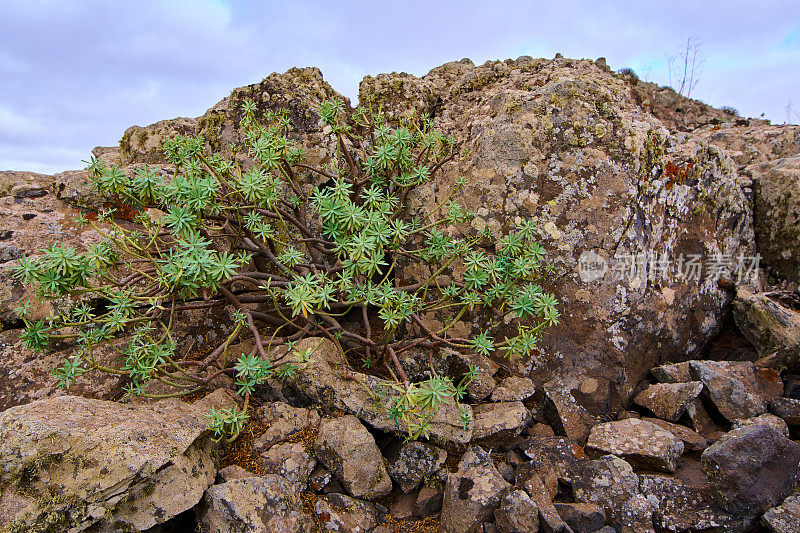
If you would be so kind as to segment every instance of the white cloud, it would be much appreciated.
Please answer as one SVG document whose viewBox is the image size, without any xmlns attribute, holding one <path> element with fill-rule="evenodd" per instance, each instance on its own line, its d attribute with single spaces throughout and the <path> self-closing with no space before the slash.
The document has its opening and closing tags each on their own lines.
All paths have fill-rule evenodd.
<svg viewBox="0 0 800 533">
<path fill-rule="evenodd" d="M 692 35 L 702 38 L 706 65 L 696 93 L 712 104 L 737 106 L 744 114 L 766 115 L 781 122 L 786 101 L 800 102 L 797 92 L 800 3 L 788 0 L 691 2 L 678 0 L 655 2 L 623 0 L 612 2 L 515 0 L 495 3 L 473 0 L 433 2 L 420 0 L 372 2 L 221 0 L 141 0 L 135 3 L 100 0 L 21 0 L 0 2 L 0 168 L 21 164 L 74 165 L 74 153 L 87 154 L 92 146 L 116 144 L 126 127 L 179 116 L 197 116 L 236 87 L 258 81 L 270 73 L 296 66 L 318 66 L 336 89 L 355 100 L 362 75 L 403 70 L 420 76 L 443 62 L 469 57 L 476 62 L 524 55 L 551 57 L 557 52 L 574 57 L 606 57 L 611 67 L 631 66 L 654 81 L 668 82 L 663 58 Z M 52 159 L 50 147 L 59 147 L 63 155 Z M 24 157 L 14 155 L 22 147 L 29 149 Z"/>
</svg>

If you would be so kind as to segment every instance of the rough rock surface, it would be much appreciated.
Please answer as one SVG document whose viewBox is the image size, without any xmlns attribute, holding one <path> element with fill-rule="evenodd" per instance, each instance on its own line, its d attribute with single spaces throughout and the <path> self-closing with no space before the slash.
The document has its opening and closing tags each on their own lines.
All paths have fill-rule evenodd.
<svg viewBox="0 0 800 533">
<path fill-rule="evenodd" d="M 786 497 L 782 504 L 771 509 L 766 512 L 763 517 L 763 521 L 772 533 L 797 533 L 800 529 L 800 494 Z"/>
<path fill-rule="evenodd" d="M 513 533 L 526 531 L 533 532 L 539 531 L 539 510 L 528 494 L 520 490 L 510 490 L 503 498 L 498 508 L 494 513 L 496 527 L 500 533 Z"/>
<path fill-rule="evenodd" d="M 787 438 L 789 438 L 789 429 L 786 421 L 775 415 L 766 413 L 756 417 L 745 419 L 738 419 L 733 421 L 732 425 L 732 429 L 737 429 L 757 425 L 765 425 L 777 430 Z"/>
<path fill-rule="evenodd" d="M 676 437 L 683 441 L 686 451 L 704 451 L 708 446 L 708 441 L 701 435 L 685 426 L 668 422 L 663 420 L 652 418 L 643 418 L 642 420 L 649 422 L 672 434 Z"/>
<path fill-rule="evenodd" d="M 396 118 L 412 110 L 430 113 L 438 129 L 456 136 L 471 155 L 443 168 L 440 177 L 412 197 L 412 211 L 423 213 L 449 193 L 457 177 L 466 177 L 469 186 L 453 198 L 477 214 L 467 231 L 491 230 L 497 237 L 520 219 L 539 221 L 542 242 L 557 271 L 544 285 L 570 310 L 543 340 L 544 358 L 514 362 L 515 370 L 542 383 L 554 377 L 596 375 L 626 398 L 647 370 L 659 361 L 681 358 L 702 348 L 719 330 L 732 295 L 719 288 L 713 275 L 687 283 L 672 272 L 657 283 L 644 272 L 625 273 L 629 259 L 666 254 L 673 262 L 690 254 L 737 256 L 754 254 L 752 216 L 745 194 L 750 179 L 738 176 L 736 163 L 704 137 L 676 130 L 732 119 L 718 111 L 658 88 L 637 94 L 630 79 L 614 74 L 588 60 L 522 58 L 476 66 L 469 60 L 444 64 L 420 78 L 406 74 L 387 74 L 363 79 L 358 100 L 380 103 Z M 158 145 L 170 133 L 201 133 L 212 147 L 224 148 L 241 138 L 241 101 L 253 97 L 259 109 L 285 109 L 296 128 L 295 140 L 306 149 L 312 164 L 328 161 L 332 152 L 313 107 L 326 97 L 343 98 L 324 82 L 318 69 L 307 68 L 271 75 L 260 83 L 237 89 L 198 119 L 178 119 L 127 130 L 120 145 L 120 163 L 162 163 Z M 578 265 L 581 254 L 591 250 L 610 264 L 606 274 L 588 283 L 581 280 Z M 695 109 L 698 119 L 676 125 L 687 109 Z M 403 278 L 420 277 L 400 265 L 397 275 Z"/>
<path fill-rule="evenodd" d="M 295 485 L 297 491 L 305 490 L 310 476 L 317 462 L 306 450 L 303 443 L 285 443 L 273 446 L 261 454 L 263 471 L 264 474 L 276 474 L 281 476 L 286 480 Z"/>
<path fill-rule="evenodd" d="M 439 66 L 418 81 L 404 74 L 402 81 L 409 108 L 423 108 L 436 101 L 435 125 L 460 139 L 472 156 L 444 169 L 441 177 L 414 195 L 414 210 L 424 212 L 449 193 L 457 177 L 467 178 L 468 186 L 453 198 L 478 214 L 469 227 L 476 232 L 488 228 L 497 236 L 519 220 L 536 220 L 540 224 L 542 241 L 557 271 L 545 284 L 571 312 L 542 340 L 547 360 L 534 361 L 537 372 L 530 376 L 540 384 L 556 373 L 561 378 L 591 374 L 615 383 L 621 378 L 621 396 L 661 359 L 678 358 L 701 348 L 719 329 L 731 295 L 718 288 L 714 276 L 687 283 L 670 273 L 657 287 L 646 274 L 625 275 L 626 260 L 641 254 L 666 254 L 675 262 L 681 253 L 754 255 L 752 217 L 735 165 L 721 150 L 690 134 L 674 134 L 638 103 L 625 80 L 614 76 L 587 60 L 544 60 L 522 57 L 515 61 L 493 61 L 477 67 L 467 60 Z M 393 91 L 395 77 L 387 76 L 364 80 L 360 89 L 361 100 L 369 94 L 400 109 L 403 96 Z M 588 283 L 581 280 L 578 265 L 581 255 L 591 250 L 610 264 L 606 274 Z M 402 278 L 416 277 L 416 272 L 400 271 Z"/>
<path fill-rule="evenodd" d="M 443 465 L 447 457 L 447 452 L 435 446 L 417 441 L 401 444 L 396 457 L 388 463 L 388 471 L 391 478 L 400 485 L 403 492 L 409 492 L 418 487 L 425 477 L 438 471 Z"/>
<path fill-rule="evenodd" d="M 556 380 L 543 384 L 542 389 L 544 397 L 541 409 L 542 414 L 546 422 L 553 427 L 557 434 L 571 438 L 582 444 L 588 437 L 590 429 L 597 420 L 582 406 L 577 402 L 570 389 L 565 383 Z"/>
<path fill-rule="evenodd" d="M 587 453 L 598 455 L 612 454 L 621 457 L 633 465 L 643 469 L 671 472 L 675 471 L 677 461 L 685 449 L 682 441 L 674 435 L 647 421 L 633 418 L 623 420 L 601 424 L 593 427 L 586 445 Z"/>
<path fill-rule="evenodd" d="M 656 475 L 641 475 L 640 480 L 641 493 L 647 497 L 653 505 L 653 521 L 657 531 L 724 531 L 741 532 L 749 530 L 757 517 L 735 515 L 727 512 L 715 502 L 710 489 L 706 486 L 694 486 L 684 483 L 679 479 Z"/>
<path fill-rule="evenodd" d="M 556 503 L 555 507 L 561 517 L 574 533 L 593 533 L 597 531 L 605 525 L 606 519 L 604 511 L 601 507 L 593 504 L 579 503 Z"/>
<path fill-rule="evenodd" d="M 717 408 L 721 415 L 730 421 L 740 418 L 750 418 L 766 412 L 767 404 L 756 388 L 757 378 L 752 363 L 704 361 L 691 361 L 690 366 L 690 372 L 694 378 L 703 382 L 705 386 L 704 392 Z"/>
<path fill-rule="evenodd" d="M 167 400 L 146 406 L 134 406 L 68 396 L 47 399 L 8 409 L 0 414 L 0 527 L 13 525 L 29 529 L 82 531 L 90 527 L 95 531 L 145 530 L 193 507 L 214 481 L 216 469 L 211 456 L 213 445 L 206 432 L 207 423 L 203 416 L 210 406 L 231 407 L 233 398 L 225 391 L 221 390 L 193 406 L 174 400 Z"/>
<path fill-rule="evenodd" d="M 442 510 L 442 531 L 449 533 L 466 533 L 493 513 L 506 493 L 511 487 L 500 475 L 492 463 L 491 456 L 480 447 L 471 447 L 464 455 L 459 464 L 458 471 L 449 475 L 445 489 Z"/>
<path fill-rule="evenodd" d="M 353 498 L 343 494 L 333 493 L 318 499 L 314 506 L 314 511 L 323 531 L 335 531 L 343 533 L 360 533 L 372 531 L 378 525 L 376 509 L 373 504 Z"/>
<path fill-rule="evenodd" d="M 574 475 L 571 480 L 571 484 L 576 501 L 584 503 L 593 503 L 601 506 L 606 510 L 608 518 L 615 520 L 620 518 L 624 504 L 639 493 L 639 476 L 635 474 L 630 464 L 614 455 L 608 455 L 591 461 L 587 465 Z"/>
<path fill-rule="evenodd" d="M 528 378 L 515 376 L 511 376 L 502 380 L 495 389 L 490 397 L 492 402 L 523 401 L 531 396 L 535 393 L 535 384 Z"/>
<path fill-rule="evenodd" d="M 637 395 L 634 399 L 635 403 L 650 410 L 659 418 L 674 422 L 679 420 L 688 406 L 703 390 L 703 382 L 689 382 L 687 383 L 661 384 L 652 385 Z"/>
<path fill-rule="evenodd" d="M 800 444 L 787 439 L 778 431 L 768 426 L 758 425 L 734 430 L 708 448 L 702 455 L 702 464 L 714 491 L 715 499 L 724 509 L 733 514 L 752 515 L 759 514 L 778 504 L 793 491 L 800 475 Z"/>
<path fill-rule="evenodd" d="M 311 352 L 313 361 L 307 368 L 284 380 L 282 394 L 287 397 L 291 397 L 332 410 L 339 410 L 356 416 L 374 428 L 389 432 L 401 433 L 405 430 L 388 417 L 385 409 L 376 407 L 373 397 L 367 389 L 371 389 L 373 395 L 382 396 L 378 389 L 381 381 L 373 376 L 345 370 L 341 365 L 341 358 L 335 345 L 327 339 L 315 338 L 306 338 L 299 342 L 296 349 Z M 431 421 L 430 433 L 433 439 L 445 442 L 468 443 L 472 434 L 472 424 L 464 426 L 457 406 L 451 402 L 443 404 Z M 471 415 L 471 408 L 466 404 L 463 408 Z"/>
<path fill-rule="evenodd" d="M 758 364 L 783 370 L 787 369 L 800 370 L 800 307 L 791 307 L 787 302 L 798 299 L 798 295 L 784 292 L 766 293 L 752 293 L 743 289 L 738 291 L 733 307 L 733 315 L 740 330 L 756 349 L 760 358 Z"/>
<path fill-rule="evenodd" d="M 498 442 L 519 435 L 531 420 L 531 413 L 520 401 L 513 402 L 487 403 L 473 407 L 474 418 L 473 425 L 473 440 Z"/>
<path fill-rule="evenodd" d="M 788 425 L 800 425 L 800 400 L 791 398 L 779 398 L 771 401 L 769 405 L 771 412 L 783 419 Z"/>
<path fill-rule="evenodd" d="M 198 511 L 198 522 L 203 532 L 214 533 L 304 533 L 313 529 L 313 519 L 302 512 L 302 503 L 293 485 L 278 475 L 270 474 L 261 477 L 251 477 L 234 480 L 210 487 L 205 494 Z"/>
<path fill-rule="evenodd" d="M 800 157 L 794 156 L 751 165 L 745 170 L 753 177 L 755 197 L 754 220 L 757 243 L 765 265 L 771 268 L 784 278 L 800 282 L 800 251 L 797 245 L 800 235 Z"/>
<path fill-rule="evenodd" d="M 373 437 L 355 416 L 348 415 L 343 417 L 325 420 L 321 423 L 317 439 L 314 445 L 314 453 L 318 460 L 325 465 L 351 495 L 358 498 L 373 499 L 388 494 L 392 488 L 392 483 L 380 452 Z"/>
<path fill-rule="evenodd" d="M 255 450 L 263 450 L 282 440 L 290 438 L 309 426 L 315 426 L 320 422 L 320 417 L 314 410 L 302 408 L 296 408 L 282 402 L 275 402 L 262 405 L 256 413 L 260 421 L 268 426 L 264 433 L 257 437 L 254 442 Z"/>
</svg>

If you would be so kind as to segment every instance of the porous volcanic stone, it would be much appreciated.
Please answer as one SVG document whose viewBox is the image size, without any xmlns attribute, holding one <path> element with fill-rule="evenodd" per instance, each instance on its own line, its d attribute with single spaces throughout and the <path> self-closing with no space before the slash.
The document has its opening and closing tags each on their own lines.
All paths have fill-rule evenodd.
<svg viewBox="0 0 800 533">
<path fill-rule="evenodd" d="M 672 434 L 647 421 L 632 418 L 597 425 L 592 428 L 586 447 L 587 453 L 597 455 L 612 454 L 623 458 L 633 465 L 643 469 L 671 472 L 675 471 L 677 460 L 684 451 L 684 445 L 682 441 Z"/>
<path fill-rule="evenodd" d="M 339 418 L 323 420 L 314 447 L 314 453 L 318 460 L 325 465 L 339 481 L 348 493 L 358 498 L 371 499 L 386 495 L 391 492 L 392 484 L 381 454 L 372 436 L 356 417 L 349 415 Z"/>
<path fill-rule="evenodd" d="M 464 455 L 456 472 L 449 475 L 445 488 L 442 509 L 441 528 L 446 533 L 466 533 L 489 517 L 499 505 L 503 496 L 512 487 L 500 475 L 492 464 L 491 456 L 480 447 L 475 446 L 470 448 Z"/>
<path fill-rule="evenodd" d="M 734 430 L 708 448 L 702 455 L 702 464 L 714 492 L 717 502 L 730 513 L 746 515 L 759 514 L 778 504 L 793 491 L 800 474 L 800 444 L 789 440 L 772 427 L 757 425 Z"/>
<path fill-rule="evenodd" d="M 652 385 L 637 395 L 634 400 L 637 404 L 650 410 L 658 418 L 673 422 L 678 421 L 686 410 L 687 406 L 699 396 L 704 386 L 702 382 L 688 382 L 686 383 L 669 383 Z"/>
</svg>

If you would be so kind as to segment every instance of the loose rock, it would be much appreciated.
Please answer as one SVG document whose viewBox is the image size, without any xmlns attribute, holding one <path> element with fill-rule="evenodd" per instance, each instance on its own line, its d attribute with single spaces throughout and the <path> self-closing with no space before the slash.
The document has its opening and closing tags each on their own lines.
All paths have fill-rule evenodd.
<svg viewBox="0 0 800 533">
<path fill-rule="evenodd" d="M 593 427 L 586 446 L 587 452 L 597 455 L 612 454 L 623 458 L 635 466 L 646 469 L 669 472 L 675 472 L 677 459 L 681 456 L 684 450 L 683 442 L 672 434 L 645 420 L 630 419 L 597 425 Z"/>
<path fill-rule="evenodd" d="M 492 464 L 491 456 L 480 447 L 471 447 L 464 455 L 456 472 L 449 475 L 444 493 L 442 509 L 442 531 L 449 533 L 465 533 L 478 524 L 490 517 L 511 485 L 503 479 Z"/>
<path fill-rule="evenodd" d="M 767 426 L 757 425 L 734 430 L 708 448 L 702 455 L 702 464 L 714 492 L 715 499 L 724 509 L 733 514 L 750 515 L 759 514 L 778 504 L 792 492 L 800 474 L 800 444 L 786 439 L 779 431 Z"/>
<path fill-rule="evenodd" d="M 354 416 L 349 415 L 339 418 L 323 420 L 314 447 L 314 454 L 340 482 L 348 493 L 355 497 L 367 499 L 374 499 L 388 494 L 392 488 L 392 483 L 383 461 L 382 457 L 373 437 Z"/>
<path fill-rule="evenodd" d="M 212 486 L 206 491 L 198 511 L 198 521 L 202 531 L 210 533 L 302 533 L 313 530 L 313 519 L 302 512 L 303 506 L 294 485 L 277 475 L 268 474 L 262 477 L 251 477 L 229 481 L 225 483 Z"/>
<path fill-rule="evenodd" d="M 409 492 L 417 488 L 425 477 L 438 471 L 443 465 L 447 457 L 447 452 L 439 447 L 416 441 L 401 444 L 396 458 L 390 461 L 388 471 L 391 478 L 400 485 L 403 492 Z"/>
<path fill-rule="evenodd" d="M 686 409 L 703 390 L 703 382 L 687 382 L 689 383 L 660 384 L 652 385 L 637 395 L 634 400 L 637 404 L 650 410 L 658 418 L 673 422 L 678 421 Z"/>
</svg>

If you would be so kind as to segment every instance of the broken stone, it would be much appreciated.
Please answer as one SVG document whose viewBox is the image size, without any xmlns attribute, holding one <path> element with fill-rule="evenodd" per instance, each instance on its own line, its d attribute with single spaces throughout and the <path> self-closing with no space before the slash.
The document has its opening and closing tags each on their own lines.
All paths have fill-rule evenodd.
<svg viewBox="0 0 800 533">
<path fill-rule="evenodd" d="M 650 372 L 660 383 L 683 383 L 692 381 L 689 368 L 689 361 L 682 362 L 659 366 L 651 369 Z"/>
<path fill-rule="evenodd" d="M 237 465 L 228 465 L 217 472 L 217 484 L 219 484 L 236 479 L 240 479 L 257 476 L 256 475 Z"/>
<path fill-rule="evenodd" d="M 473 423 L 473 441 L 489 440 L 493 442 L 501 442 L 520 434 L 531 420 L 531 413 L 522 403 L 518 402 L 487 403 L 473 407 L 474 418 Z"/>
<path fill-rule="evenodd" d="M 195 506 L 215 479 L 216 470 L 212 456 L 214 445 L 207 431 L 206 413 L 211 406 L 229 408 L 236 404 L 229 392 L 221 389 L 192 405 L 173 399 L 139 406 L 68 396 L 50 398 L 11 408 L 0 413 L 0 529 L 13 523 L 27 531 L 42 530 L 82 531 L 90 527 L 103 532 L 121 529 L 146 530 Z"/>
<path fill-rule="evenodd" d="M 378 512 L 373 504 L 353 498 L 343 494 L 333 493 L 319 498 L 314 506 L 314 511 L 323 531 L 336 531 L 342 533 L 361 533 L 370 531 L 378 525 Z"/>
<path fill-rule="evenodd" d="M 444 463 L 447 457 L 447 452 L 435 446 L 417 441 L 402 444 L 396 457 L 389 462 L 388 471 L 391 478 L 400 485 L 403 492 L 409 492 L 417 488 L 425 477 L 438 471 Z"/>
<path fill-rule="evenodd" d="M 608 454 L 619 456 L 633 465 L 643 469 L 670 472 L 675 471 L 677 461 L 684 450 L 683 442 L 672 434 L 645 420 L 633 419 L 627 419 L 597 425 L 592 428 L 586 447 L 587 453 L 597 456 Z"/>
<path fill-rule="evenodd" d="M 702 400 L 699 398 L 687 407 L 687 414 L 690 420 L 692 428 L 701 435 L 706 438 L 715 438 L 718 433 L 724 432 L 720 426 L 718 426 L 710 416 L 704 405 Z"/>
<path fill-rule="evenodd" d="M 658 418 L 674 422 L 678 421 L 688 407 L 699 395 L 703 389 L 703 382 L 689 382 L 685 383 L 669 383 L 652 385 L 637 395 L 633 401 L 637 404 L 650 410 Z"/>
<path fill-rule="evenodd" d="M 323 490 L 333 479 L 332 475 L 328 469 L 321 465 L 317 464 L 309 476 L 308 485 L 309 489 L 315 492 L 322 492 Z M 332 493 L 337 491 L 328 491 Z"/>
<path fill-rule="evenodd" d="M 792 492 L 800 474 L 800 444 L 787 439 L 778 431 L 769 426 L 757 425 L 734 430 L 712 445 L 702 454 L 701 461 L 718 503 L 730 513 L 744 515 L 757 515 L 778 504 Z"/>
<path fill-rule="evenodd" d="M 230 533 L 234 531 L 249 533 L 304 533 L 313 529 L 313 521 L 311 517 L 302 512 L 303 504 L 294 486 L 280 476 L 271 474 L 261 477 L 252 477 L 237 479 L 211 487 L 206 491 L 197 513 L 199 525 L 205 533 Z"/>
<path fill-rule="evenodd" d="M 653 500 L 643 494 L 636 494 L 623 504 L 619 512 L 619 518 L 617 522 L 622 531 L 640 533 L 656 533 L 653 524 L 653 516 L 656 509 Z"/>
<path fill-rule="evenodd" d="M 557 533 L 572 533 L 571 529 L 561 517 L 555 507 L 552 501 L 556 491 L 544 485 L 543 479 L 534 475 L 528 477 L 524 484 L 525 491 L 538 509 L 540 530 Z"/>
<path fill-rule="evenodd" d="M 780 369 L 796 367 L 800 360 L 800 312 L 783 303 L 780 297 L 781 293 L 753 293 L 741 287 L 733 303 L 733 315 L 739 329 L 758 351 L 759 358 L 757 365 Z M 800 277 L 800 272 L 795 272 L 795 277 Z"/>
<path fill-rule="evenodd" d="M 706 449 L 709 444 L 707 440 L 698 433 L 684 426 L 658 419 L 652 418 L 644 418 L 644 420 L 655 425 L 672 434 L 683 442 L 686 451 L 702 451 Z"/>
<path fill-rule="evenodd" d="M 596 422 L 595 418 L 579 404 L 570 391 L 560 380 L 545 383 L 542 387 L 544 398 L 542 406 L 542 414 L 547 422 L 557 434 L 569 437 L 581 444 L 585 443 L 591 428 Z"/>
<path fill-rule="evenodd" d="M 414 515 L 418 517 L 423 518 L 437 513 L 441 510 L 444 490 L 441 488 L 425 485 L 420 490 L 417 496 L 414 506 Z"/>
<path fill-rule="evenodd" d="M 528 378 L 516 376 L 511 376 L 502 380 L 496 387 L 491 396 L 491 401 L 496 402 L 522 401 L 532 396 L 535 392 L 535 387 L 533 381 Z"/>
<path fill-rule="evenodd" d="M 738 419 L 733 421 L 732 425 L 732 429 L 736 429 L 756 425 L 763 425 L 771 427 L 777 430 L 786 437 L 789 438 L 789 429 L 787 423 L 779 417 L 769 413 L 765 413 L 756 417 L 745 419 Z"/>
<path fill-rule="evenodd" d="M 357 498 L 372 499 L 386 495 L 392 490 L 392 483 L 383 461 L 383 458 L 372 436 L 356 417 L 349 415 L 339 418 L 323 420 L 314 447 L 314 454 L 339 481 L 348 493 Z"/>
<path fill-rule="evenodd" d="M 528 494 L 520 490 L 510 490 L 503 498 L 498 508 L 494 513 L 495 523 L 499 532 L 504 533 L 535 532 L 539 531 L 539 510 Z"/>
<path fill-rule="evenodd" d="M 781 505 L 775 507 L 767 511 L 763 517 L 763 521 L 772 533 L 798 533 L 800 530 L 800 493 L 786 498 Z"/>
<path fill-rule="evenodd" d="M 693 377 L 703 382 L 705 386 L 704 392 L 715 406 L 721 415 L 730 421 L 740 418 L 750 418 L 766 412 L 767 405 L 763 398 L 757 394 L 757 380 L 752 363 L 746 362 L 714 361 L 691 361 L 690 366 L 690 371 Z"/>
<path fill-rule="evenodd" d="M 283 380 L 285 397 L 295 397 L 333 411 L 341 411 L 355 416 L 371 426 L 382 431 L 404 434 L 408 429 L 390 419 L 384 406 L 377 405 L 374 399 L 378 397 L 384 397 L 386 403 L 391 403 L 393 394 L 399 394 L 390 390 L 387 397 L 386 389 L 387 382 L 370 375 L 355 372 L 341 368 L 341 358 L 337 347 L 331 340 L 319 338 L 306 338 L 299 341 L 295 349 L 311 354 L 312 361 L 307 368 Z M 445 444 L 450 442 L 467 443 L 472 439 L 472 424 L 464 424 L 462 415 L 464 411 L 472 420 L 472 411 L 470 406 L 465 404 L 458 405 L 448 398 L 431 418 L 429 428 L 431 439 Z"/>
<path fill-rule="evenodd" d="M 269 450 L 261 454 L 263 473 L 280 475 L 296 486 L 298 491 L 305 490 L 308 484 L 309 478 L 317 462 L 306 450 L 302 443 L 285 443 L 272 446 Z"/>
<path fill-rule="evenodd" d="M 639 477 L 627 462 L 613 455 L 609 455 L 590 461 L 581 471 L 572 477 L 570 484 L 576 501 L 586 503 L 594 503 L 606 509 L 608 518 L 613 521 L 620 518 L 623 505 L 632 497 L 639 493 Z"/>
<path fill-rule="evenodd" d="M 458 467 L 458 471 L 449 475 L 444 492 L 441 523 L 443 531 L 447 533 L 466 533 L 489 517 L 498 506 L 504 494 L 510 489 L 511 485 L 504 480 L 493 466 L 491 456 L 480 447 L 472 446 L 464 455 Z"/>
<path fill-rule="evenodd" d="M 262 423 L 268 426 L 266 431 L 255 439 L 253 444 L 256 450 L 261 452 L 278 442 L 291 438 L 308 426 L 315 426 L 320 422 L 320 417 L 314 410 L 302 408 L 296 408 L 282 402 L 273 402 L 261 406 L 256 413 Z"/>
<path fill-rule="evenodd" d="M 769 405 L 770 411 L 784 420 L 788 425 L 800 425 L 800 399 L 782 398 L 780 399 L 772 400 Z"/>
<path fill-rule="evenodd" d="M 716 503 L 708 486 L 690 486 L 675 478 L 658 475 L 646 475 L 640 475 L 640 490 L 654 506 L 653 519 L 657 531 L 670 532 L 705 531 L 722 531 L 741 532 L 748 531 L 753 524 L 754 516 L 739 516 L 728 513 Z"/>
</svg>

